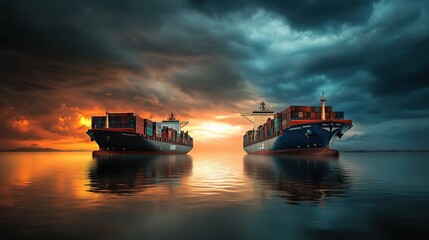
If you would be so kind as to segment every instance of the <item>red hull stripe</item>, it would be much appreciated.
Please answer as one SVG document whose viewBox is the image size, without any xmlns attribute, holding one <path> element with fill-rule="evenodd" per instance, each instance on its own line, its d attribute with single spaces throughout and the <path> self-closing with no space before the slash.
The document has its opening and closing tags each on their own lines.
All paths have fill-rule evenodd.
<svg viewBox="0 0 429 240">
<path fill-rule="evenodd" d="M 188 154 L 185 152 L 172 151 L 166 152 L 154 152 L 136 151 L 115 151 L 97 150 L 99 151 L 94 151 L 93 154 L 96 155 L 102 156 L 104 155 L 108 156 L 109 155 L 169 155 L 184 154 Z"/>
<path fill-rule="evenodd" d="M 336 150 L 328 148 L 320 148 L 316 149 L 297 149 L 277 150 L 263 150 L 250 153 L 251 154 L 258 154 L 262 155 L 275 154 L 281 154 L 300 155 L 315 155 L 334 156 L 339 156 L 339 154 L 338 150 Z"/>
<path fill-rule="evenodd" d="M 319 123 L 319 122 L 321 123 L 326 122 L 330 123 L 334 123 L 338 122 L 339 123 L 343 123 L 352 124 L 352 120 L 291 120 L 290 123 L 291 126 L 296 125 L 304 124 Z"/>
</svg>

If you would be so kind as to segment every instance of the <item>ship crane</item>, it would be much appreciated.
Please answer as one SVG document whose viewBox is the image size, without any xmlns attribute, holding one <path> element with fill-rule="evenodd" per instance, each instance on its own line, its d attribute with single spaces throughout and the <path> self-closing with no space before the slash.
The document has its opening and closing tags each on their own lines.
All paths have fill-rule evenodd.
<svg viewBox="0 0 429 240">
<path fill-rule="evenodd" d="M 181 120 L 180 125 L 180 129 L 181 129 L 186 126 L 189 122 L 190 121 L 184 121 L 182 122 Z"/>
</svg>

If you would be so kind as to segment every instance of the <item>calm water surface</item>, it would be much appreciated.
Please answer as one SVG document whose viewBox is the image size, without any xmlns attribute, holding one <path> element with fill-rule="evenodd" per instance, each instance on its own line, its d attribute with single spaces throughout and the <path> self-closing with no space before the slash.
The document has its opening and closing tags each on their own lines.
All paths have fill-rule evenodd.
<svg viewBox="0 0 429 240">
<path fill-rule="evenodd" d="M 298 157 L 288 157 L 250 156 L 243 153 L 192 153 L 186 156 L 101 156 L 88 152 L 76 153 L 0 153 L 0 229 L 3 239 L 429 239 L 429 153 L 344 153 L 337 159 L 313 159 Z"/>
</svg>

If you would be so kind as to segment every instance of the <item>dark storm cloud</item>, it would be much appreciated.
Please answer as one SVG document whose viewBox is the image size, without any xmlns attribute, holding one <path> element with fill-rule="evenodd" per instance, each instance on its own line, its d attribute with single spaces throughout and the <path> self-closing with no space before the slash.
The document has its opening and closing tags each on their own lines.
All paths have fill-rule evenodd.
<svg viewBox="0 0 429 240">
<path fill-rule="evenodd" d="M 371 13 L 373 1 L 363 0 L 347 0 L 343 1 L 333 0 L 304 0 L 302 1 L 274 0 L 200 0 L 190 0 L 191 5 L 197 9 L 206 13 L 212 16 L 224 15 L 226 13 L 233 11 L 240 11 L 247 8 L 251 8 L 255 9 L 262 8 L 277 13 L 286 19 L 292 27 L 300 29 L 319 29 L 322 27 L 336 27 L 345 24 L 360 24 L 365 23 Z"/>
<path fill-rule="evenodd" d="M 121 45 L 121 38 L 125 38 L 125 35 L 129 29 L 135 30 L 140 28 L 149 33 L 159 29 L 162 16 L 175 11 L 176 4 L 172 1 L 164 4 L 150 1 L 130 1 L 118 3 L 117 1 L 46 1 L 42 3 L 23 1 L 17 1 L 5 1 L 1 3 L 1 42 L 2 48 L 19 51 L 38 56 L 63 61 L 81 61 L 110 63 L 131 68 L 137 67 L 130 50 Z"/>
<path fill-rule="evenodd" d="M 247 83 L 239 73 L 229 64 L 227 59 L 211 59 L 211 60 L 192 65 L 187 68 L 182 72 L 174 74 L 171 78 L 174 79 L 174 84 L 178 86 L 182 91 L 197 99 L 208 99 L 212 100 L 207 104 L 211 104 L 214 102 L 224 102 L 224 99 L 228 99 L 230 102 L 223 107 L 233 106 L 244 97 L 250 98 L 252 94 L 249 90 Z M 200 89 L 206 89 L 203 93 Z M 222 91 L 218 91 L 221 87 Z"/>
<path fill-rule="evenodd" d="M 339 28 L 335 31 L 295 32 L 315 39 L 313 43 L 301 45 L 300 40 L 287 43 L 292 46 L 297 45 L 295 50 L 283 53 L 280 48 L 279 54 L 273 51 L 260 56 L 265 66 L 261 69 L 253 64 L 245 65 L 246 75 L 260 86 L 264 86 L 266 93 L 275 93 L 272 98 L 278 100 L 288 97 L 295 97 L 307 95 L 326 85 L 341 85 L 344 93 L 360 87 L 362 94 L 368 93 L 378 101 L 383 102 L 387 98 L 403 97 L 407 95 L 406 103 L 410 105 L 410 94 L 419 91 L 424 91 L 428 86 L 428 74 L 429 58 L 427 54 L 429 39 L 429 33 L 425 23 L 428 19 L 427 14 L 428 10 L 427 5 L 422 3 L 411 5 L 401 1 L 383 1 L 376 5 L 367 23 L 360 26 L 345 28 Z M 422 109 L 428 105 L 421 104 L 421 97 L 417 97 L 411 108 L 418 106 Z M 318 44 L 316 40 L 327 38 L 327 43 Z M 397 101 L 391 101 L 392 106 L 401 103 Z M 318 26 L 323 31 L 323 25 Z"/>
<path fill-rule="evenodd" d="M 367 148 L 372 148 L 366 140 L 370 139 L 387 149 L 389 144 L 399 146 L 427 148 L 421 137 L 429 134 L 428 130 L 422 124 L 429 115 L 429 104 L 426 99 L 429 93 L 429 30 L 427 26 L 429 9 L 428 4 L 423 1 L 399 1 L 357 2 L 356 8 L 348 6 L 345 0 L 338 4 L 336 9 L 328 0 L 311 6 L 306 1 L 285 8 L 279 7 L 271 11 L 286 19 L 286 25 L 291 27 L 288 33 L 276 37 L 284 37 L 284 45 L 289 45 L 291 50 L 284 51 L 280 46 L 277 51 L 269 49 L 253 59 L 242 64 L 243 75 L 261 89 L 262 95 L 272 102 L 276 103 L 278 110 L 290 104 L 319 104 L 318 99 L 321 90 L 327 90 L 330 105 L 334 105 L 334 110 L 345 111 L 347 117 L 355 120 L 368 132 L 355 134 L 354 140 Z M 234 12 L 247 7 L 252 8 L 262 7 L 269 11 L 269 7 L 278 3 L 266 3 L 232 1 L 225 5 L 217 4 L 213 1 L 195 1 L 194 5 L 212 17 L 226 16 L 225 11 Z M 300 20 L 295 14 L 306 8 L 309 13 L 312 6 L 316 6 L 317 14 L 303 16 Z M 289 36 L 294 35 L 302 36 L 297 39 Z M 342 7 L 347 6 L 346 11 L 341 11 Z M 292 13 L 287 14 L 290 9 L 294 9 Z M 266 44 L 274 44 L 270 40 Z M 404 134 L 408 131 L 414 134 Z M 377 124 L 375 128 L 369 126 Z"/>
<path fill-rule="evenodd" d="M 2 3 L 2 20 L 3 27 L 1 42 L 3 59 L 7 60 L 2 73 L 6 76 L 6 87 L 23 91 L 38 90 L 45 87 L 58 86 L 56 87 L 69 86 L 103 87 L 110 79 L 103 79 L 99 76 L 90 77 L 92 71 L 87 72 L 88 76 L 78 68 L 90 66 L 96 68 L 121 68 L 139 74 L 144 83 L 150 70 L 165 70 L 169 68 L 186 66 L 201 58 L 226 55 L 235 58 L 250 57 L 255 49 L 262 46 L 256 44 L 250 48 L 244 35 L 235 31 L 224 33 L 224 29 L 209 29 L 204 25 L 187 18 L 185 9 L 179 7 L 180 1 L 161 2 L 129 1 L 119 4 L 115 1 L 94 1 L 90 2 L 68 1 L 64 2 L 48 1 L 42 5 L 13 1 Z M 229 38 L 229 44 L 224 43 L 225 38 Z M 21 76 L 32 76 L 31 80 Z M 68 77 L 77 73 L 81 76 Z M 203 75 L 197 81 L 204 81 Z M 204 92 L 206 88 L 197 89 Z M 222 87 L 221 84 L 212 87 Z"/>
</svg>

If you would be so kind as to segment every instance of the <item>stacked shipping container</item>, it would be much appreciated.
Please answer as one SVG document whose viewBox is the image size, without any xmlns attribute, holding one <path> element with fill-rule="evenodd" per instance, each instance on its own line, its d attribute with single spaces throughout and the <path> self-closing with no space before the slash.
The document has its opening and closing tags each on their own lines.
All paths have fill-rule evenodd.
<svg viewBox="0 0 429 240">
<path fill-rule="evenodd" d="M 321 120 L 321 106 L 291 106 L 282 111 L 282 129 L 290 127 L 291 124 L 291 120 Z M 332 112 L 332 106 L 325 106 L 325 115 L 326 119 L 344 120 L 344 112 Z"/>
<path fill-rule="evenodd" d="M 184 131 L 179 132 L 181 133 L 177 133 L 177 131 L 172 128 L 168 127 L 163 127 L 161 133 L 161 139 L 169 141 L 175 143 L 187 145 L 192 145 L 193 143 L 193 138 L 188 135 L 188 131 L 184 132 Z"/>
<path fill-rule="evenodd" d="M 153 123 L 152 121 L 148 119 L 144 119 L 144 135 L 153 137 L 154 136 L 153 131 Z"/>
<path fill-rule="evenodd" d="M 118 130 L 125 132 L 131 132 L 140 134 L 151 139 L 179 144 L 189 145 L 193 145 L 193 138 L 189 136 L 187 131 L 185 132 L 181 131 L 179 135 L 177 131 L 171 128 L 165 127 L 161 129 L 162 123 L 153 122 L 148 119 L 144 119 L 133 113 L 109 113 L 109 129 L 113 129 Z M 106 129 L 106 116 L 92 116 L 92 129 Z"/>
<path fill-rule="evenodd" d="M 114 114 L 109 114 L 109 127 L 114 128 L 131 128 L 135 129 L 136 125 L 136 116 L 131 113 L 116 113 Z M 106 116 L 93 116 L 92 119 L 92 128 L 105 128 L 106 126 Z"/>
<path fill-rule="evenodd" d="M 243 142 L 245 146 L 277 136 L 282 133 L 285 129 L 290 127 L 294 121 L 299 120 L 321 120 L 321 106 L 291 106 L 278 113 L 274 114 L 274 119 L 268 118 L 265 124 L 259 126 L 257 130 L 251 130 L 247 131 L 243 138 Z M 332 112 L 332 106 L 326 106 L 325 111 L 326 119 L 340 120 L 344 120 L 344 112 Z"/>
</svg>

